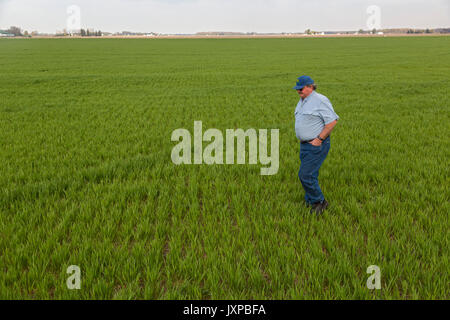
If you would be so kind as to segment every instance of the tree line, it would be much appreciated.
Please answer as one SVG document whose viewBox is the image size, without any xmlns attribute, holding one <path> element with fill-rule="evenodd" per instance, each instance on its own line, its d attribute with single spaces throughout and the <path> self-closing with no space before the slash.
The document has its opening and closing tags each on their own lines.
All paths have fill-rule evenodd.
<svg viewBox="0 0 450 320">
<path fill-rule="evenodd" d="M 6 30 L 2 30 L 9 34 L 13 34 L 15 36 L 23 36 L 24 34 L 22 33 L 22 29 L 18 27 L 14 26 L 12 26 L 8 29 Z M 26 32 L 27 34 L 28 36 L 28 32 Z"/>
<path fill-rule="evenodd" d="M 80 35 L 83 36 L 102 36 L 102 32 L 100 30 L 96 31 L 91 31 L 88 29 L 84 30 L 86 29 L 81 29 L 80 31 Z"/>
<path fill-rule="evenodd" d="M 83 36 L 82 37 L 98 36 L 102 36 L 103 35 L 102 31 L 98 30 L 86 29 L 82 29 L 75 31 L 70 32 L 64 29 L 61 34 L 57 32 L 57 35 L 62 35 L 66 36 L 71 34 Z M 26 30 L 24 31 L 19 27 L 15 26 L 11 26 L 11 27 L 5 30 L 1 30 L 2 32 L 14 35 L 15 36 L 23 36 L 27 37 L 28 36 L 36 35 L 38 34 L 37 30 L 30 33 Z"/>
</svg>

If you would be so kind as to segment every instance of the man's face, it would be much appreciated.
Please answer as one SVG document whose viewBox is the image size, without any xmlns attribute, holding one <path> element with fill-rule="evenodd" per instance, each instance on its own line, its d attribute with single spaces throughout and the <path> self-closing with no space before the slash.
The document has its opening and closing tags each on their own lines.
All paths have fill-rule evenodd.
<svg viewBox="0 0 450 320">
<path fill-rule="evenodd" d="M 304 99 L 310 95 L 313 91 L 313 90 L 312 86 L 306 86 L 301 90 L 297 90 L 298 93 L 302 99 Z"/>
</svg>

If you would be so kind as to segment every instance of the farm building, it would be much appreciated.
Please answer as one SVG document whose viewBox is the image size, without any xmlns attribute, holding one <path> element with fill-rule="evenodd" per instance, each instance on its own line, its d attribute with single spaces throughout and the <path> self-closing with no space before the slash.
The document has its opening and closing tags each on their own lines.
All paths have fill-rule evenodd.
<svg viewBox="0 0 450 320">
<path fill-rule="evenodd" d="M 0 37 L 13 37 L 16 35 L 7 32 L 7 31 L 0 30 Z"/>
</svg>

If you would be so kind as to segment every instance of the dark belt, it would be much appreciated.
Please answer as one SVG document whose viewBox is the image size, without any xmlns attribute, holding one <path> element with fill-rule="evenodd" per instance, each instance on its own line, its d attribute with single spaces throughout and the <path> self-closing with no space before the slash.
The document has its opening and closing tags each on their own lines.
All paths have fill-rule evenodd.
<svg viewBox="0 0 450 320">
<path fill-rule="evenodd" d="M 301 144 L 304 144 L 312 142 L 312 141 L 316 139 L 312 139 L 312 140 L 305 141 L 301 141 Z M 324 141 L 328 139 L 330 136 L 329 136 L 325 139 L 324 140 Z"/>
</svg>

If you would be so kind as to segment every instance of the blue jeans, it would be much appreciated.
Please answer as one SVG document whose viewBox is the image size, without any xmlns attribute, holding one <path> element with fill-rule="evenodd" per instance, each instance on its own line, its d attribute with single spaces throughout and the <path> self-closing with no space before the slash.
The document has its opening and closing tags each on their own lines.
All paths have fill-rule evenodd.
<svg viewBox="0 0 450 320">
<path fill-rule="evenodd" d="M 321 146 L 316 147 L 308 143 L 300 144 L 300 157 L 301 163 L 298 175 L 303 187 L 305 191 L 305 200 L 309 205 L 324 201 L 324 196 L 320 188 L 318 180 L 319 170 L 321 166 L 328 154 L 330 147 L 330 136 L 322 142 Z"/>
</svg>

